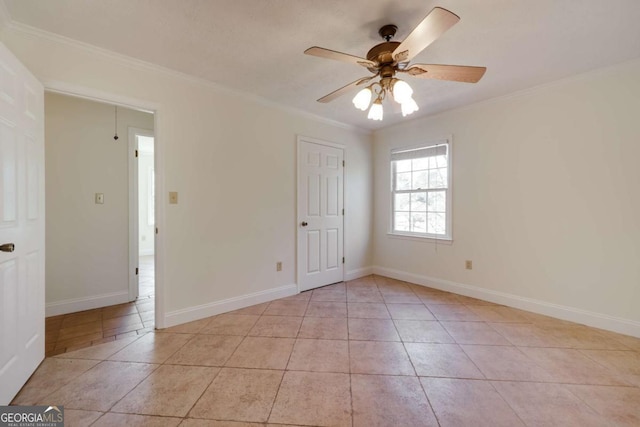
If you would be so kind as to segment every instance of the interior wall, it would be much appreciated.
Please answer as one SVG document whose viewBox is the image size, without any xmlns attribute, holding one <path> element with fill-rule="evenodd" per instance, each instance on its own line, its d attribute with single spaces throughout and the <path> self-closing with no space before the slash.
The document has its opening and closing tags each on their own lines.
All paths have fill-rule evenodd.
<svg viewBox="0 0 640 427">
<path fill-rule="evenodd" d="M 640 109 L 640 60 L 569 79 L 515 95 L 385 129 L 374 134 L 375 160 L 375 238 L 374 261 L 379 271 L 396 271 L 478 291 L 485 296 L 512 295 L 511 302 L 537 301 L 543 303 L 540 307 L 556 314 L 566 311 L 600 318 L 599 326 L 612 319 L 620 330 L 640 334 L 640 285 L 640 167 L 640 129 L 637 116 Z M 394 147 L 418 144 L 453 134 L 453 243 L 449 245 L 389 237 L 390 185 L 389 151 Z M 465 260 L 473 260 L 473 270 L 465 270 Z"/>
<path fill-rule="evenodd" d="M 118 141 L 114 141 L 115 119 L 114 106 L 51 93 L 45 93 L 45 171 L 46 213 L 46 299 L 48 315 L 63 313 L 94 306 L 124 302 L 128 299 L 129 246 L 128 237 L 128 126 L 153 130 L 153 114 L 118 108 Z M 95 204 L 95 193 L 104 193 L 104 204 Z"/>
<path fill-rule="evenodd" d="M 160 194 L 158 202 L 165 208 L 165 229 L 159 230 L 164 240 L 164 276 L 165 326 L 195 318 L 218 309 L 216 303 L 229 303 L 248 295 L 264 296 L 279 288 L 295 289 L 296 225 L 296 137 L 302 135 L 344 144 L 347 163 L 345 174 L 345 245 L 346 272 L 362 273 L 371 265 L 372 157 L 370 134 L 285 110 L 226 90 L 89 49 L 64 40 L 12 28 L 3 33 L 3 41 L 42 82 L 54 81 L 148 101 L 159 106 L 156 133 L 156 151 L 161 145 L 164 164 L 163 183 L 167 191 L 178 191 L 178 205 L 168 205 L 168 194 Z M 283 271 L 276 272 L 276 261 L 283 262 Z"/>
</svg>

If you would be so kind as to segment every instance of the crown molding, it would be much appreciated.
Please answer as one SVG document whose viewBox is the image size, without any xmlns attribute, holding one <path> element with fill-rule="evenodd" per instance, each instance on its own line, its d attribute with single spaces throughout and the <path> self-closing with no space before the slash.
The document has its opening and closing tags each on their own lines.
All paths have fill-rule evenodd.
<svg viewBox="0 0 640 427">
<path fill-rule="evenodd" d="M 215 91 L 238 97 L 251 102 L 304 118 L 316 121 L 335 127 L 371 136 L 373 131 L 349 124 L 330 119 L 305 111 L 284 105 L 250 93 L 227 87 L 212 81 L 135 58 L 93 45 L 18 22 L 14 21 L 7 15 L 8 21 L 5 26 L 7 31 L 12 31 L 28 36 L 66 45 L 83 51 L 98 55 L 120 64 L 137 70 L 154 72 L 175 78 L 193 84 L 203 86 Z M 2 14 L 1 10 L 4 5 L 4 1 L 0 0 L 0 19 Z"/>
<path fill-rule="evenodd" d="M 502 95 L 478 101 L 473 103 L 439 111 L 402 122 L 392 124 L 388 126 L 377 129 L 373 132 L 374 135 L 378 132 L 405 126 L 409 124 L 414 124 L 423 120 L 431 119 L 454 113 L 477 109 L 486 106 L 513 99 L 517 99 L 543 90 L 581 81 L 588 80 L 598 76 L 613 72 L 617 69 L 640 63 L 640 58 L 634 58 L 620 62 L 600 67 L 559 79 L 522 89 Z"/>
</svg>

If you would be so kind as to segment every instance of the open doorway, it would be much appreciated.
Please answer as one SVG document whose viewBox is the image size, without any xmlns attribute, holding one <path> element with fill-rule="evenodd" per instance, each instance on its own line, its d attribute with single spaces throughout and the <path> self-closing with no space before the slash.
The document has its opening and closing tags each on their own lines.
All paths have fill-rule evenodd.
<svg viewBox="0 0 640 427">
<path fill-rule="evenodd" d="M 137 135 L 139 155 L 138 158 L 138 198 L 139 202 L 138 207 L 138 218 L 139 228 L 138 233 L 139 251 L 139 282 L 138 286 L 139 290 L 138 297 L 152 297 L 155 291 L 154 282 L 154 259 L 155 225 L 155 189 L 154 152 L 154 136 Z"/>
<path fill-rule="evenodd" d="M 145 236 L 152 248 L 141 264 L 137 244 L 133 263 L 130 243 L 132 226 L 155 217 L 154 198 L 144 217 L 130 221 L 131 207 L 130 165 L 132 154 L 128 135 L 131 128 L 147 130 L 146 136 L 153 139 L 155 120 L 153 113 L 119 105 L 47 91 L 45 95 L 45 166 L 46 220 L 46 318 L 45 327 L 46 354 L 51 355 L 147 332 L 155 327 L 155 231 Z M 155 195 L 155 179 L 143 193 Z M 136 275 L 136 289 L 132 299 L 131 275 Z M 148 154 L 154 165 L 155 149 Z M 141 237 L 135 233 L 136 243 Z"/>
<path fill-rule="evenodd" d="M 130 277 L 130 300 L 135 300 L 137 305 L 149 304 L 151 308 L 155 294 L 155 152 L 154 135 L 152 130 L 130 127 L 128 132 L 130 156 L 129 180 L 130 200 L 130 260 L 131 266 L 136 266 Z M 154 315 L 153 311 L 147 310 L 142 315 L 147 322 L 152 322 Z"/>
</svg>

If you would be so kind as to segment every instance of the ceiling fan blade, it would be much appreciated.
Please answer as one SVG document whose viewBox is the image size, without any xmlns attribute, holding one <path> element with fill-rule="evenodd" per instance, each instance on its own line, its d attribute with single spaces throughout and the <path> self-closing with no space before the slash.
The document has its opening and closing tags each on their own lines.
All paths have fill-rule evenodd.
<svg viewBox="0 0 640 427">
<path fill-rule="evenodd" d="M 373 76 L 371 77 L 367 77 L 359 79 L 342 87 L 317 100 L 319 102 L 324 103 L 328 103 L 345 94 L 357 86 L 366 83 L 377 76 Z"/>
<path fill-rule="evenodd" d="M 322 58 L 337 60 L 338 61 L 350 63 L 362 66 L 366 68 L 373 68 L 378 67 L 376 63 L 363 58 L 348 54 L 314 46 L 304 51 L 305 54 Z"/>
<path fill-rule="evenodd" d="M 406 73 L 407 73 L 415 77 L 472 83 L 476 83 L 482 78 L 486 70 L 486 67 L 447 65 L 423 64 L 415 64 L 405 70 L 400 71 Z"/>
<path fill-rule="evenodd" d="M 460 20 L 458 16 L 443 8 L 435 7 L 398 47 L 393 51 L 393 57 L 396 62 L 402 62 L 410 60 L 418 54 L 437 39 Z"/>
</svg>

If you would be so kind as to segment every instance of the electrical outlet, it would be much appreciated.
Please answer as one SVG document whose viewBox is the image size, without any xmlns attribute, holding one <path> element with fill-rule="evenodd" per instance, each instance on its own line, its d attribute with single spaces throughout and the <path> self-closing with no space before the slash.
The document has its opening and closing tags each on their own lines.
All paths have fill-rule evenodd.
<svg viewBox="0 0 640 427">
<path fill-rule="evenodd" d="M 276 271 L 282 271 L 282 262 L 277 262 L 276 265 Z"/>
<path fill-rule="evenodd" d="M 472 261 L 470 260 L 466 260 L 465 263 L 465 268 L 468 270 L 472 270 L 473 266 L 472 265 Z"/>
<path fill-rule="evenodd" d="M 169 192 L 169 204 L 178 204 L 178 192 Z"/>
<path fill-rule="evenodd" d="M 95 204 L 104 204 L 104 194 L 102 193 L 95 193 Z"/>
</svg>

